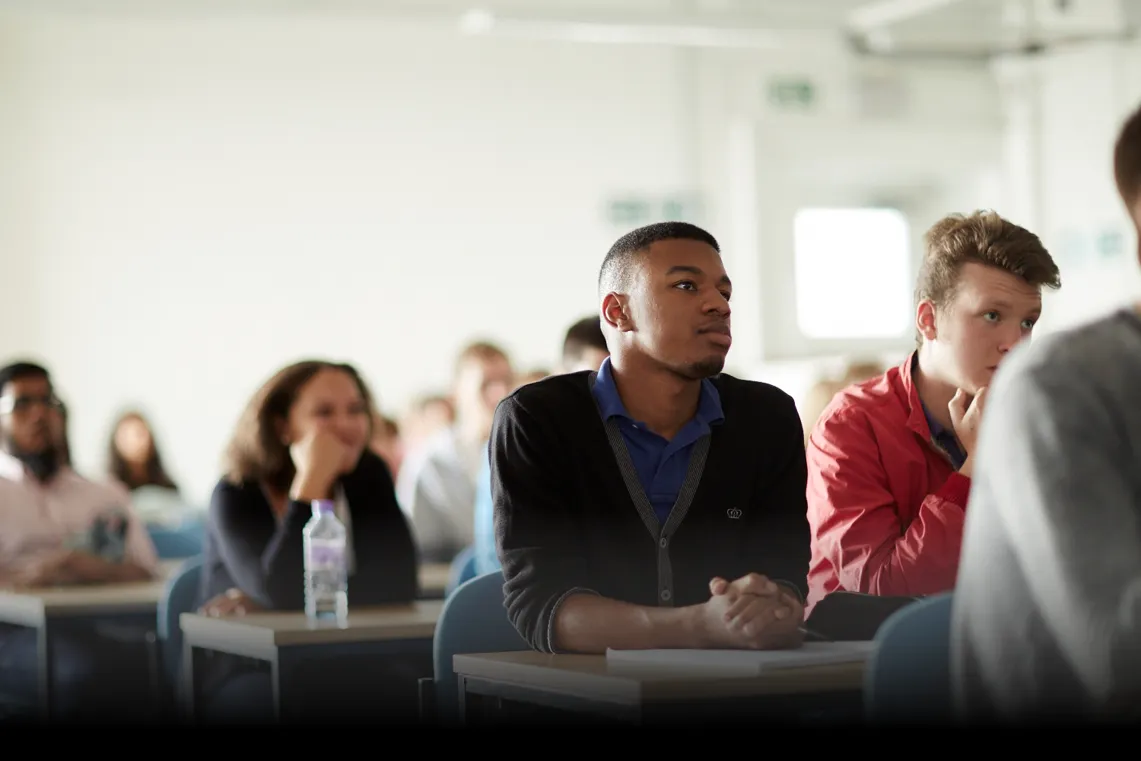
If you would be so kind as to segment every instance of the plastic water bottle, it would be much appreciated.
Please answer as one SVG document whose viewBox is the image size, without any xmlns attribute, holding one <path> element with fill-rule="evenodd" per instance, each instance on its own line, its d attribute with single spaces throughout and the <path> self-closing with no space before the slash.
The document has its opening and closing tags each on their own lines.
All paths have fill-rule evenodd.
<svg viewBox="0 0 1141 761">
<path fill-rule="evenodd" d="M 305 571 L 305 611 L 310 621 L 332 621 L 343 623 L 347 618 L 347 593 L 346 530 L 335 514 L 333 500 L 317 500 L 312 503 L 313 516 L 303 529 L 303 544 Z"/>
</svg>

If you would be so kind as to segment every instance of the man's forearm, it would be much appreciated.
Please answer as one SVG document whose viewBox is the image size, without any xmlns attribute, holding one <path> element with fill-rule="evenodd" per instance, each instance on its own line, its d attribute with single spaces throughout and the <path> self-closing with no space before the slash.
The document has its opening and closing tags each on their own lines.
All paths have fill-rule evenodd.
<svg viewBox="0 0 1141 761">
<path fill-rule="evenodd" d="M 125 561 L 116 563 L 108 561 L 98 556 L 85 553 L 73 559 L 70 569 L 80 583 L 123 583 L 139 581 L 148 581 L 153 579 L 153 574 L 145 568 L 130 561 Z"/>
<path fill-rule="evenodd" d="M 593 595 L 577 594 L 566 599 L 557 610 L 554 625 L 554 644 L 559 651 L 600 654 L 609 649 L 643 649 L 704 648 L 706 639 L 701 623 L 701 605 L 678 608 L 662 608 L 635 605 Z"/>
</svg>

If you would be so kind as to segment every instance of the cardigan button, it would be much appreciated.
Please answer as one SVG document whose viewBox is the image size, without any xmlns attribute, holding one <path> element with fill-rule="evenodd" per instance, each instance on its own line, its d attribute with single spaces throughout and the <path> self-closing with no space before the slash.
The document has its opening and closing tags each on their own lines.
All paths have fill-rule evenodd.
<svg viewBox="0 0 1141 761">
<path fill-rule="evenodd" d="M 669 601 L 671 597 L 671 593 L 669 589 L 663 589 L 661 593 L 661 599 L 664 601 Z"/>
<path fill-rule="evenodd" d="M 665 549 L 668 545 L 668 540 L 665 536 L 660 539 L 660 547 Z"/>
</svg>

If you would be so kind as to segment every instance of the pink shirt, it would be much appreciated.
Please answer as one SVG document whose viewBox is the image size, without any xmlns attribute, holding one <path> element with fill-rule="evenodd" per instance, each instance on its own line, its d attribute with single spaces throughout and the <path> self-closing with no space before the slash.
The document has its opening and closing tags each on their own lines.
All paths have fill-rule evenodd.
<svg viewBox="0 0 1141 761">
<path fill-rule="evenodd" d="M 131 508 L 129 492 L 120 487 L 88 480 L 69 468 L 62 468 L 48 484 L 42 484 L 27 473 L 22 462 L 0 451 L 0 569 L 18 569 L 35 557 L 62 549 L 70 538 L 89 530 L 97 517 L 117 513 L 127 515 L 128 527 L 125 544 L 125 559 L 153 572 L 158 568 L 157 554 L 144 524 L 137 517 Z"/>
</svg>

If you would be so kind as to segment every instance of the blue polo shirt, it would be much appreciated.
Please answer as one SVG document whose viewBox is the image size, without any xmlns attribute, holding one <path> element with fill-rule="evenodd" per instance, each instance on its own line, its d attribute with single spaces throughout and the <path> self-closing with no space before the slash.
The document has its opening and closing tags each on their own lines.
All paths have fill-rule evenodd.
<svg viewBox="0 0 1141 761">
<path fill-rule="evenodd" d="M 694 445 L 704 435 L 710 432 L 711 426 L 724 421 L 719 392 L 709 379 L 703 380 L 696 415 L 678 433 L 672 440 L 667 440 L 649 429 L 643 423 L 632 418 L 622 402 L 613 379 L 610 359 L 606 358 L 600 367 L 593 390 L 594 397 L 604 421 L 616 417 L 628 451 L 639 477 L 639 481 L 661 524 L 665 524 L 686 478 Z"/>
<path fill-rule="evenodd" d="M 934 441 L 947 452 L 956 470 L 961 468 L 967 457 L 966 452 L 961 448 L 953 431 L 943 427 L 930 413 L 927 407 L 920 401 Z"/>
</svg>

